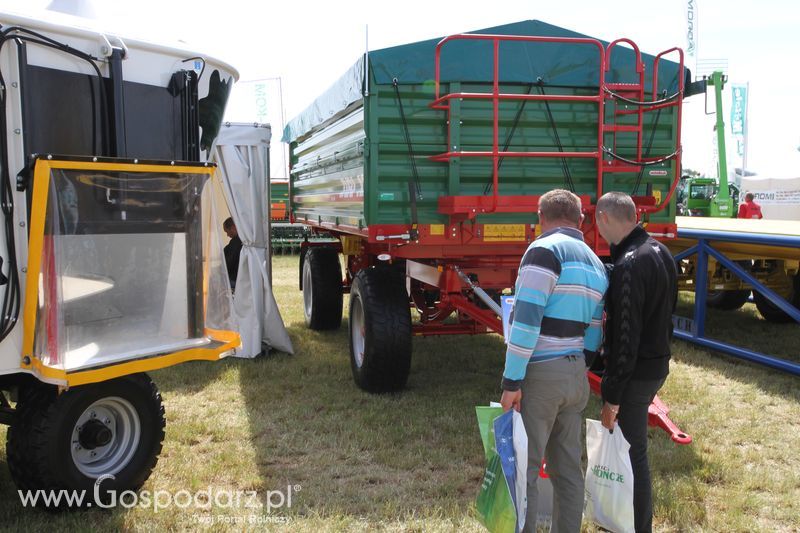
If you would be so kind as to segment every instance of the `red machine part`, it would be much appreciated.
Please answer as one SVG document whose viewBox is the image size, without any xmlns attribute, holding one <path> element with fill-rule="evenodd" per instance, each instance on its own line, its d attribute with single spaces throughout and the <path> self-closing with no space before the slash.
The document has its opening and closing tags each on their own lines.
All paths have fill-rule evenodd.
<svg viewBox="0 0 800 533">
<path fill-rule="evenodd" d="M 449 263 L 445 265 L 432 265 L 408 260 L 406 264 L 406 272 L 410 284 L 416 284 L 411 291 L 411 298 L 421 315 L 420 324 L 414 327 L 414 335 L 469 334 L 491 332 L 503 335 L 502 321 L 493 311 L 481 307 L 475 298 L 465 293 L 465 287 L 457 273 L 457 267 L 470 274 L 477 274 L 482 286 L 497 287 L 514 285 L 515 270 L 495 268 L 490 270 L 486 265 L 474 264 L 463 264 L 459 266 Z M 661 428 L 669 434 L 672 440 L 678 444 L 688 444 L 692 442 L 692 437 L 679 429 L 677 425 L 669 418 L 669 408 L 656 396 L 649 408 L 649 425 Z M 600 396 L 601 376 L 587 370 L 587 377 L 592 392 Z M 425 287 L 439 290 L 438 300 L 431 302 L 426 301 L 424 291 Z M 445 324 L 444 320 L 450 316 L 454 311 L 458 313 L 458 322 Z"/>
<path fill-rule="evenodd" d="M 666 156 L 642 157 L 643 118 L 645 113 L 672 106 L 677 107 L 676 137 L 680 143 L 681 119 L 681 103 L 684 87 L 683 77 L 679 76 L 678 93 L 667 99 L 657 100 L 659 62 L 664 56 L 674 52 L 679 54 L 680 67 L 679 72 L 683 72 L 684 57 L 681 48 L 672 48 L 657 55 L 654 61 L 652 102 L 645 102 L 645 71 L 638 46 L 629 39 L 617 39 L 606 47 L 598 40 L 587 38 L 567 38 L 555 37 L 460 34 L 444 38 L 437 45 L 435 51 L 435 98 L 429 107 L 448 111 L 448 124 L 450 119 L 450 101 L 454 99 L 478 99 L 491 100 L 493 104 L 493 128 L 492 149 L 480 151 L 451 150 L 430 157 L 434 161 L 447 162 L 454 158 L 483 157 L 492 159 L 492 193 L 490 197 L 474 196 L 443 197 L 439 199 L 440 212 L 451 215 L 451 221 L 472 218 L 481 213 L 502 212 L 532 212 L 532 204 L 539 200 L 529 196 L 499 196 L 499 161 L 506 157 L 556 158 L 596 158 L 597 177 L 596 198 L 603 196 L 603 175 L 616 172 L 638 172 L 643 165 L 675 158 L 675 174 L 668 194 L 658 206 L 652 197 L 635 197 L 640 213 L 654 213 L 667 206 L 679 181 L 681 148 L 677 147 L 674 153 Z M 499 75 L 499 50 L 501 42 L 524 42 L 579 45 L 597 48 L 599 65 L 597 95 L 545 95 L 501 93 Z M 501 151 L 499 140 L 499 102 L 512 100 L 595 102 L 598 108 L 597 146 L 594 150 L 573 152 L 557 151 L 522 152 L 518 151 Z M 441 95 L 441 50 L 447 43 L 456 40 L 491 41 L 493 46 L 493 76 L 491 93 L 476 93 L 460 92 Z M 635 57 L 635 68 L 638 78 L 637 83 L 606 83 L 605 77 L 611 66 L 611 51 L 620 43 L 625 43 L 633 49 Z M 636 158 L 632 161 L 616 156 L 616 132 L 631 132 L 637 134 Z M 610 98 L 615 104 L 618 98 L 638 103 L 633 110 L 614 108 L 614 123 L 605 123 L 605 105 Z M 637 125 L 620 125 L 616 123 L 616 116 L 637 114 Z M 614 134 L 613 146 L 610 150 L 603 144 L 606 133 Z M 452 145 L 448 133 L 448 147 Z M 613 157 L 606 161 L 607 154 Z"/>
<path fill-rule="evenodd" d="M 650 426 L 660 428 L 667 432 L 675 443 L 684 445 L 692 443 L 692 437 L 679 429 L 677 425 L 670 419 L 668 415 L 670 411 L 666 404 L 656 395 L 648 410 L 648 422 Z M 592 392 L 599 396 L 600 392 L 601 377 L 591 372 L 587 372 L 587 374 Z"/>
</svg>

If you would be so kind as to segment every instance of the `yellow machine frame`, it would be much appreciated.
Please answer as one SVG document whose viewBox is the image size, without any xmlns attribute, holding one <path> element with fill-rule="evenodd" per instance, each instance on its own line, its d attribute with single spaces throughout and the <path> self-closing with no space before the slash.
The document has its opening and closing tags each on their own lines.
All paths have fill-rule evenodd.
<svg viewBox="0 0 800 533">
<path fill-rule="evenodd" d="M 219 360 L 241 344 L 239 333 L 232 331 L 205 329 L 206 335 L 223 345 L 213 348 L 194 348 L 112 364 L 99 368 L 70 372 L 45 365 L 34 353 L 34 345 L 39 285 L 37 281 L 40 275 L 48 197 L 50 186 L 51 171 L 55 169 L 131 172 L 167 172 L 173 174 L 207 174 L 213 178 L 216 166 L 184 166 L 169 164 L 151 164 L 118 163 L 38 159 L 36 163 L 33 178 L 33 205 L 38 207 L 30 216 L 30 232 L 28 252 L 27 283 L 23 311 L 23 347 L 20 368 L 31 372 L 46 381 L 60 384 L 68 387 L 103 381 L 135 373 L 153 371 L 191 360 Z"/>
</svg>

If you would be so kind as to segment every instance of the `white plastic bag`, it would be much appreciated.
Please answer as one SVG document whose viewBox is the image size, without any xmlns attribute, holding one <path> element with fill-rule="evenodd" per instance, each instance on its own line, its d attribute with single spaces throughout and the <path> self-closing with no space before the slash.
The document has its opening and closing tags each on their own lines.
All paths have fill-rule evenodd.
<svg viewBox="0 0 800 533">
<path fill-rule="evenodd" d="M 586 496 L 584 510 L 584 516 L 598 525 L 615 533 L 623 533 L 634 532 L 633 487 L 633 474 L 629 454 L 630 446 L 619 428 L 612 433 L 602 426 L 601 421 L 586 419 L 587 469 L 585 479 Z"/>
</svg>

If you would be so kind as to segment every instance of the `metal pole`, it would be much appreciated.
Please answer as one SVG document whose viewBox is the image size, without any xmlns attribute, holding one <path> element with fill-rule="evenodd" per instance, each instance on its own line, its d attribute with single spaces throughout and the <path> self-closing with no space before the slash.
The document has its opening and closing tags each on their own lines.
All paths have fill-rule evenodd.
<svg viewBox="0 0 800 533">
<path fill-rule="evenodd" d="M 748 134 L 748 111 L 750 98 L 749 81 L 746 84 L 744 117 L 743 132 L 743 145 L 742 168 L 742 172 L 741 174 L 742 180 L 745 176 L 745 171 L 747 167 Z"/>
<path fill-rule="evenodd" d="M 369 46 L 368 23 L 365 27 L 365 61 L 364 84 L 364 96 L 367 97 L 369 96 Z"/>
<path fill-rule="evenodd" d="M 700 338 L 705 336 L 705 327 L 706 307 L 708 284 L 707 282 L 708 254 L 706 247 L 706 241 L 700 238 L 697 245 L 697 266 L 695 292 L 695 302 L 694 325 L 692 334 L 695 339 Z"/>
</svg>

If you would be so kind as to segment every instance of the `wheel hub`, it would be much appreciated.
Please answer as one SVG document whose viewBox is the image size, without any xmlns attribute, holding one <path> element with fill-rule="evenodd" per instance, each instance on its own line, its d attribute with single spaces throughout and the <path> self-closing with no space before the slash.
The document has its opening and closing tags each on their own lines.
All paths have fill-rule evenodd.
<svg viewBox="0 0 800 533">
<path fill-rule="evenodd" d="M 78 440 L 82 448 L 89 450 L 93 450 L 99 447 L 105 446 L 111 442 L 113 435 L 112 430 L 100 421 L 92 419 L 79 429 L 79 435 Z"/>
<path fill-rule="evenodd" d="M 115 474 L 124 468 L 130 462 L 140 443 L 142 428 L 138 412 L 128 400 L 120 397 L 106 397 L 91 404 L 77 419 L 72 433 L 71 452 L 74 465 L 85 476 L 96 479 L 103 475 Z"/>
</svg>

